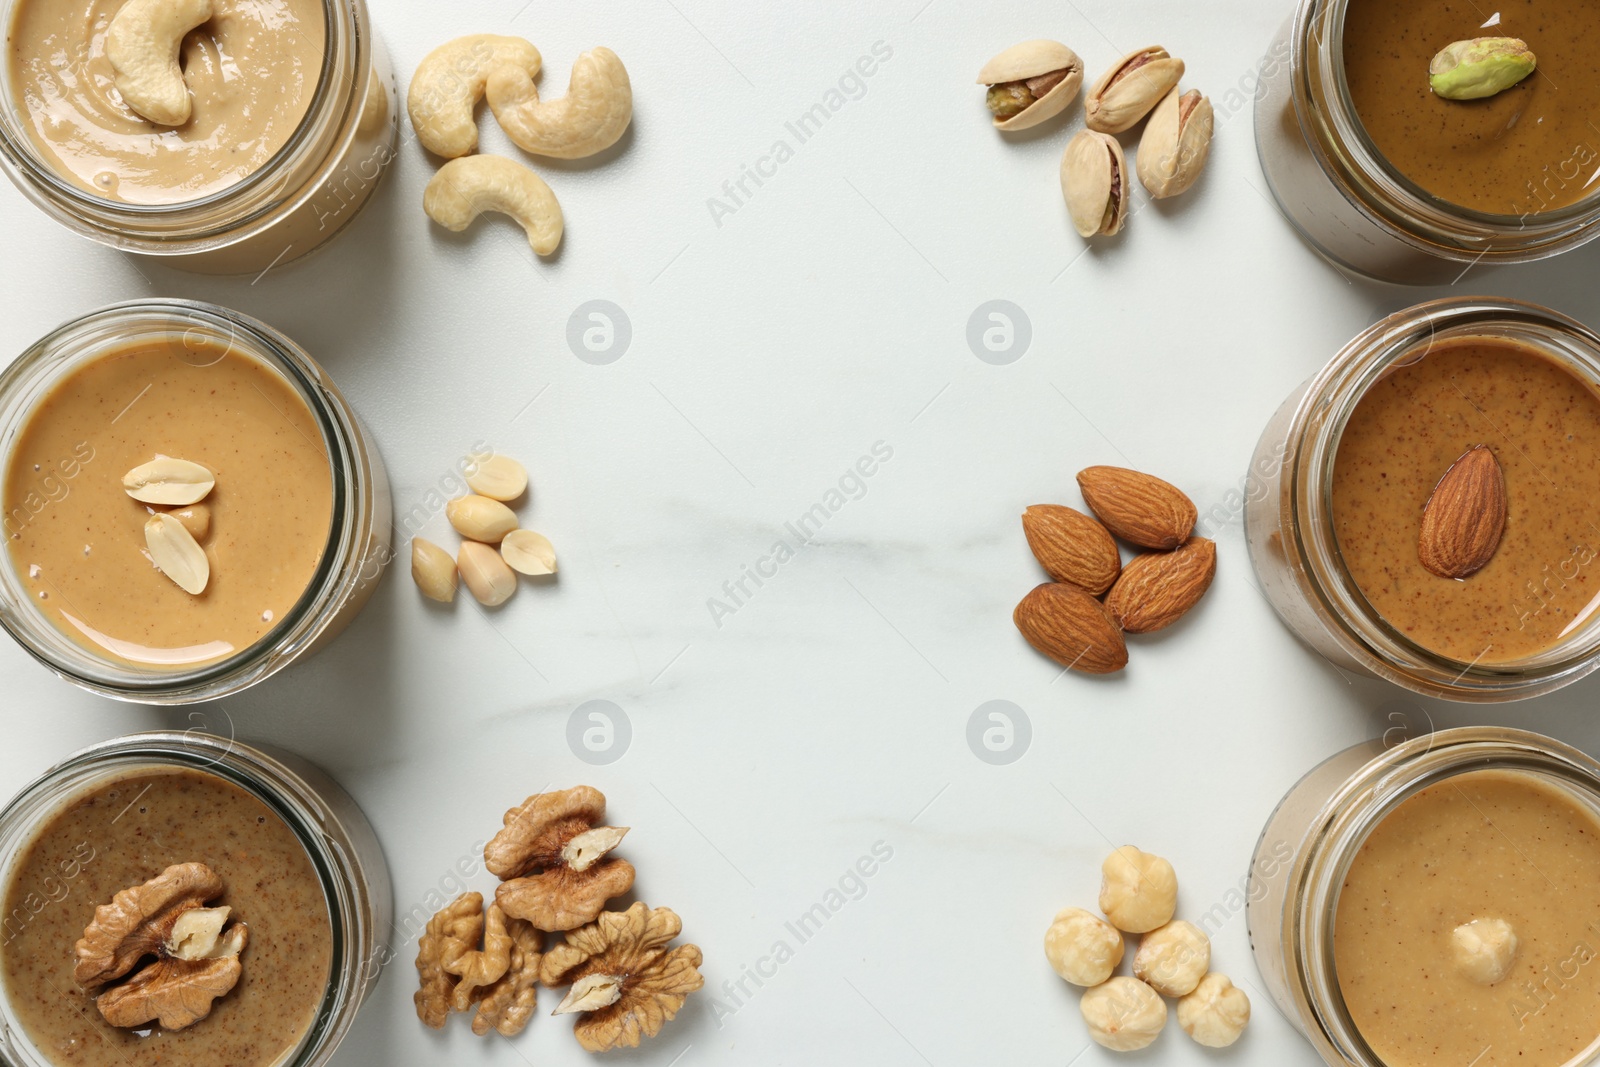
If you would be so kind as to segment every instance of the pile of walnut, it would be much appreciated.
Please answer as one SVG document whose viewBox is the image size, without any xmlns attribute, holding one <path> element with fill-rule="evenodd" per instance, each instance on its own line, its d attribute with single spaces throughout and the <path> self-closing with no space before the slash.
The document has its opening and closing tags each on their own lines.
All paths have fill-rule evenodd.
<svg viewBox="0 0 1600 1067">
<path fill-rule="evenodd" d="M 467 892 L 431 919 L 420 941 L 417 962 L 422 988 L 413 996 L 419 1017 L 431 1028 L 442 1028 L 451 1012 L 466 1012 L 477 1006 L 473 1032 L 515 1036 L 526 1026 L 534 1011 L 538 985 L 570 989 L 553 1014 L 578 1014 L 574 1029 L 581 1047 L 593 1053 L 638 1046 L 643 1037 L 653 1037 L 679 1012 L 689 993 L 702 989 L 701 950 L 693 944 L 669 946 L 681 931 L 681 920 L 669 909 L 635 903 L 625 911 L 604 911 L 607 902 L 631 890 L 636 872 L 629 862 L 609 855 L 629 830 L 604 825 L 605 798 L 596 789 L 583 786 L 560 792 L 535 795 L 506 814 L 503 828 L 485 847 L 486 867 L 503 880 L 487 909 L 480 893 Z M 545 951 L 544 934 L 564 933 L 564 940 Z"/>
<path fill-rule="evenodd" d="M 1239 1039 L 1250 1018 L 1250 1001 L 1225 975 L 1210 971 L 1210 941 L 1202 930 L 1174 917 L 1177 892 L 1177 878 L 1169 861 L 1125 845 L 1104 860 L 1099 905 L 1110 922 L 1078 907 L 1060 911 L 1045 935 L 1045 955 L 1060 978 L 1086 988 L 1080 1007 L 1092 1040 L 1113 1051 L 1136 1051 L 1152 1045 L 1166 1024 L 1167 1008 L 1162 996 L 1177 998 L 1177 1015 L 1181 1028 L 1203 1047 L 1227 1048 Z M 1125 953 L 1122 932 L 1143 934 L 1132 964 L 1133 977 L 1113 976 Z"/>
<path fill-rule="evenodd" d="M 453 602 L 459 579 L 464 579 L 473 596 L 486 607 L 501 606 L 517 590 L 517 573 L 538 577 L 554 575 L 557 570 L 555 551 L 550 541 L 539 533 L 521 528 L 516 515 L 507 504 L 525 495 L 528 483 L 527 471 L 520 463 L 501 454 L 474 456 L 465 476 L 473 494 L 448 502 L 446 517 L 464 539 L 456 560 L 436 544 L 419 537 L 412 540 L 412 577 L 425 596 L 443 603 Z"/>
<path fill-rule="evenodd" d="M 408 111 L 419 140 L 427 150 L 448 160 L 426 187 L 423 207 L 432 220 L 452 231 L 464 231 L 483 211 L 510 215 L 522 226 L 535 253 L 548 256 L 556 251 L 564 231 L 563 211 L 550 187 L 528 167 L 502 156 L 474 154 L 478 143 L 475 108 L 486 97 L 497 121 L 515 145 L 529 154 L 567 160 L 589 157 L 616 145 L 632 120 L 631 82 L 621 60 L 607 47 L 582 53 L 573 65 L 566 97 L 542 101 L 534 82 L 543 60 L 536 46 L 522 38 L 483 34 L 457 38 L 431 52 L 418 67 L 408 92 Z"/>
<path fill-rule="evenodd" d="M 205 864 L 193 862 L 172 866 L 145 884 L 118 892 L 110 903 L 99 907 L 75 948 L 75 981 L 95 997 L 96 1006 L 107 1022 L 116 1027 L 137 1028 L 156 1021 L 163 1030 L 180 1031 L 208 1017 L 215 1001 L 233 990 L 242 975 L 241 954 L 249 941 L 249 928 L 241 922 L 228 926 L 231 908 L 203 906 L 224 894 L 222 880 Z"/>
<path fill-rule="evenodd" d="M 1131 470 L 1103 466 L 1084 469 L 1078 476 L 1079 489 L 1096 518 L 1062 505 L 1037 505 L 1027 508 L 1022 521 L 1029 547 L 1053 581 L 1036 587 L 1014 610 L 1014 624 L 1034 648 L 1067 668 L 1102 675 L 1122 670 L 1129 660 L 1124 633 L 1144 634 L 1170 627 L 1199 602 L 1211 585 L 1216 571 L 1216 545 L 1208 539 L 1192 536 L 1198 512 L 1190 498 L 1163 480 Z M 1146 550 L 1123 567 L 1115 537 Z"/>
</svg>

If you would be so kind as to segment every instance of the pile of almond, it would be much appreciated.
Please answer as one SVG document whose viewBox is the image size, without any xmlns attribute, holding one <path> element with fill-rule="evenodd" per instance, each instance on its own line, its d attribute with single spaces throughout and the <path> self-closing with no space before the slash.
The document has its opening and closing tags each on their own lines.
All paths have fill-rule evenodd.
<svg viewBox="0 0 1600 1067">
<path fill-rule="evenodd" d="M 509 504 L 525 495 L 529 479 L 523 465 L 502 454 L 474 456 L 465 478 L 473 493 L 449 502 L 445 511 L 450 524 L 464 539 L 455 560 L 437 544 L 416 536 L 412 542 L 412 576 L 424 595 L 443 604 L 454 600 L 459 581 L 464 581 L 475 598 L 486 607 L 497 607 L 510 598 L 518 586 L 518 573 L 536 577 L 552 575 L 558 570 L 552 542 L 539 533 L 523 528 Z"/>
<path fill-rule="evenodd" d="M 1077 477 L 1080 491 L 1093 516 L 1062 505 L 1029 506 L 1021 520 L 1030 549 L 1053 580 L 1033 589 L 1016 608 L 1013 621 L 1033 648 L 1070 669 L 1104 675 L 1122 670 L 1129 660 L 1124 633 L 1152 633 L 1172 625 L 1198 603 L 1213 582 L 1217 552 L 1213 541 L 1191 535 L 1199 513 L 1191 500 L 1177 488 L 1154 476 L 1122 468 L 1099 466 L 1083 470 Z M 1124 566 L 1116 539 L 1144 550 Z"/>
</svg>

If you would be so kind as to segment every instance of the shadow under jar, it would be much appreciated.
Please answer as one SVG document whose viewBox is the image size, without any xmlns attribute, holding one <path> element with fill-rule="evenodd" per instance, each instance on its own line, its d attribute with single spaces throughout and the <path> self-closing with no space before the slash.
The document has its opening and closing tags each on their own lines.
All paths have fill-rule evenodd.
<svg viewBox="0 0 1600 1067">
<path fill-rule="evenodd" d="M 215 15 L 184 37 L 181 56 L 193 112 L 181 127 L 158 126 L 131 110 L 117 90 L 106 50 L 107 31 L 124 0 L 0 0 L 0 24 L 7 29 L 4 77 L 0 79 L 0 164 L 32 202 L 78 234 L 123 251 L 162 257 L 180 269 L 219 274 L 256 273 L 305 255 L 342 230 L 368 201 L 394 154 L 399 129 L 395 89 L 387 58 L 374 36 L 364 0 L 215 0 Z"/>
<path fill-rule="evenodd" d="M 1283 404 L 1267 425 L 1255 453 L 1244 525 L 1252 562 L 1268 600 L 1297 636 L 1337 665 L 1386 679 L 1424 695 L 1474 703 L 1533 697 L 1571 683 L 1600 666 L 1600 339 L 1572 320 L 1531 304 L 1464 298 L 1426 303 L 1391 316 L 1361 334 Z M 1423 566 L 1420 548 L 1423 514 L 1438 483 L 1465 452 L 1487 445 L 1503 471 L 1506 493 L 1504 533 L 1489 563 L 1463 580 L 1440 577 Z"/>
<path fill-rule="evenodd" d="M 1537 733 L 1472 727 L 1419 737 L 1390 748 L 1378 740 L 1343 751 L 1312 770 L 1286 794 L 1264 828 L 1252 862 L 1247 910 L 1251 946 L 1266 989 L 1285 1016 L 1333 1067 L 1423 1067 L 1444 1062 L 1483 1067 L 1574 1067 L 1595 1062 L 1600 1044 L 1600 905 L 1593 888 L 1600 875 L 1600 762 Z"/>
<path fill-rule="evenodd" d="M 174 1063 L 227 1063 L 245 1067 L 310 1067 L 328 1062 L 376 981 L 394 906 L 388 870 L 375 834 L 354 801 L 322 771 L 297 757 L 210 735 L 191 732 L 134 734 L 78 752 L 22 791 L 0 814 L 0 878 L 5 904 L 0 962 L 0 1055 L 13 1067 L 129 1067 Z M 94 994 L 74 980 L 74 946 L 102 904 L 180 863 L 204 863 L 222 881 L 223 893 L 207 906 L 229 906 L 228 921 L 249 927 L 237 985 L 212 1003 L 209 1014 L 185 1029 L 113 1027 L 99 1012 Z"/>
<path fill-rule="evenodd" d="M 5 547 L 0 559 L 0 623 L 24 648 L 62 677 L 86 689 L 123 700 L 172 705 L 214 699 L 241 691 L 318 649 L 348 624 L 371 597 L 390 557 L 392 503 L 384 466 L 352 409 L 317 364 L 290 340 L 263 324 L 215 306 L 179 301 L 150 301 L 111 306 L 57 328 L 0 373 L 0 493 Z M 193 509 L 142 503 L 126 493 L 123 475 L 161 455 L 202 465 L 215 483 Z M 145 529 L 161 513 L 188 524 L 211 573 L 201 592 L 191 594 L 154 564 Z"/>
<path fill-rule="evenodd" d="M 1481 11 L 1469 4 L 1395 3 L 1391 0 L 1302 0 L 1265 59 L 1254 113 L 1261 166 L 1282 212 L 1311 246 L 1338 266 L 1380 280 L 1412 284 L 1449 283 L 1472 265 L 1525 262 L 1565 252 L 1600 234 L 1600 135 L 1593 124 L 1600 116 L 1600 70 L 1591 59 L 1600 49 L 1600 9 L 1584 0 L 1509 0 Z M 1493 35 L 1523 38 L 1538 58 L 1538 70 L 1524 81 L 1487 100 L 1447 100 L 1431 91 L 1428 75 L 1431 56 L 1455 41 Z"/>
</svg>

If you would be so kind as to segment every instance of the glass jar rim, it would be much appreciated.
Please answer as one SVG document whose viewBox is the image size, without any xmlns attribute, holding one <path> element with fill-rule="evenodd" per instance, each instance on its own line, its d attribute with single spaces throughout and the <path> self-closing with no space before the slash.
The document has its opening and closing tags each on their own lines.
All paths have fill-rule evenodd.
<svg viewBox="0 0 1600 1067">
<path fill-rule="evenodd" d="M 1309 1035 L 1320 1049 L 1337 1052 L 1342 1062 L 1362 1067 L 1386 1067 L 1371 1049 L 1345 1007 L 1336 972 L 1333 949 L 1339 890 L 1352 863 L 1372 831 L 1404 801 L 1429 787 L 1476 770 L 1501 769 L 1534 773 L 1582 793 L 1600 820 L 1600 763 L 1574 747 L 1534 732 L 1494 727 L 1465 727 L 1423 735 L 1382 751 L 1354 772 L 1325 803 L 1290 871 L 1290 893 L 1282 916 L 1284 947 L 1304 998 L 1301 1007 L 1317 1032 Z"/>
<path fill-rule="evenodd" d="M 1573 636 L 1542 653 L 1509 663 L 1464 663 L 1424 648 L 1382 619 L 1343 565 L 1331 507 L 1332 472 L 1344 426 L 1369 386 L 1420 345 L 1443 338 L 1474 336 L 1501 337 L 1529 346 L 1557 362 L 1577 380 L 1600 396 L 1600 337 L 1573 319 L 1534 304 L 1497 298 L 1449 297 L 1413 306 L 1379 321 L 1348 343 L 1308 384 L 1291 424 L 1283 490 L 1287 551 L 1293 553 L 1311 597 L 1342 646 L 1375 673 L 1427 695 L 1451 699 L 1506 700 L 1532 695 L 1532 690 L 1574 680 L 1600 667 L 1600 613 L 1593 615 Z"/>
<path fill-rule="evenodd" d="M 284 1067 L 325 1063 L 344 1035 L 362 999 L 368 942 L 378 933 L 361 914 L 369 888 L 355 883 L 366 873 L 328 832 L 329 818 L 337 820 L 322 795 L 294 769 L 265 750 L 239 740 L 197 732 L 152 731 L 107 740 L 75 752 L 27 784 L 0 809 L 0 841 L 25 845 L 47 820 L 100 783 L 126 773 L 167 768 L 211 774 L 256 798 L 284 823 L 305 850 L 320 883 L 331 929 L 330 966 L 315 1017 Z M 23 847 L 5 848 L 6 888 Z M 12 1040 L 0 1026 L 0 1038 L 8 1049 Z M 19 1026 L 30 1046 L 33 1038 Z"/>
<path fill-rule="evenodd" d="M 231 310 L 201 302 L 162 298 L 109 305 L 59 325 L 0 371 L 0 408 L 21 391 L 30 391 L 18 400 L 25 405 L 17 427 L 0 427 L 14 433 L 56 385 L 81 365 L 72 358 L 95 348 L 90 331 L 114 329 L 144 320 L 154 336 L 171 336 L 199 328 L 215 331 L 244 354 L 277 373 L 302 400 L 318 426 L 329 463 L 332 503 L 328 536 L 316 570 L 292 608 L 259 640 L 227 657 L 185 670 L 156 670 L 96 656 L 33 608 L 28 596 L 15 596 L 20 579 L 10 558 L 0 558 L 0 590 L 9 587 L 13 599 L 30 607 L 16 612 L 0 599 L 0 625 L 29 653 L 59 675 L 91 690 L 119 699 L 141 701 L 179 701 L 235 681 L 265 676 L 270 660 L 287 655 L 311 640 L 321 625 L 323 603 L 336 584 L 347 553 L 354 506 L 354 428 L 347 424 L 341 407 L 330 402 L 320 367 L 294 342 L 265 323 Z M 46 361 L 58 361 L 54 366 L 40 367 Z"/>
<path fill-rule="evenodd" d="M 366 97 L 365 79 L 355 76 L 371 59 L 365 0 L 323 0 L 324 47 L 317 85 L 305 113 L 283 145 L 262 165 L 230 186 L 200 198 L 165 204 L 136 204 L 103 197 L 66 180 L 43 158 L 20 118 L 19 105 L 12 97 L 9 54 L 0 67 L 0 163 L 26 195 L 58 218 L 136 242 L 143 253 L 187 252 L 195 249 L 167 247 L 181 241 L 187 245 L 225 238 L 231 244 L 244 232 L 263 228 L 317 192 L 320 179 L 292 182 L 290 201 L 278 198 L 286 190 L 285 172 L 301 170 L 310 173 L 332 165 L 340 156 L 338 148 L 317 137 L 320 131 L 333 130 L 342 142 L 351 140 L 357 131 L 344 119 Z M 15 7 L 26 0 L 0 1 L 0 20 L 8 29 Z M 210 223 L 200 221 L 215 213 Z"/>
<path fill-rule="evenodd" d="M 1297 119 L 1320 167 L 1352 199 L 1358 201 L 1399 238 L 1418 248 L 1464 261 L 1487 257 L 1492 262 L 1516 262 L 1552 254 L 1590 238 L 1600 226 L 1600 187 L 1573 204 L 1545 211 L 1511 214 L 1484 212 L 1435 197 L 1398 170 L 1377 148 L 1355 108 L 1343 60 L 1344 16 L 1351 0 L 1300 0 L 1292 36 L 1292 64 L 1296 73 L 1293 100 Z"/>
</svg>

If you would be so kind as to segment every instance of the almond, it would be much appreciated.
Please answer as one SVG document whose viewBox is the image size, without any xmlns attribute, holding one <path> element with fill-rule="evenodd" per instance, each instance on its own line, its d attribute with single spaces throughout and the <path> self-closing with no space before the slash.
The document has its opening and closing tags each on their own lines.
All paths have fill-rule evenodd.
<svg viewBox="0 0 1600 1067">
<path fill-rule="evenodd" d="M 1210 540 L 1195 536 L 1173 552 L 1141 554 L 1129 563 L 1106 599 L 1106 609 L 1127 633 L 1147 633 L 1164 629 L 1177 621 L 1200 601 L 1212 583 L 1216 569 L 1216 545 Z"/>
<path fill-rule="evenodd" d="M 1121 631 L 1101 603 L 1083 590 L 1066 583 L 1046 583 L 1032 590 L 1015 609 L 1014 622 L 1020 632 L 1036 650 L 1065 666 L 1087 673 L 1106 674 L 1122 670 L 1127 665 L 1128 655 Z"/>
<path fill-rule="evenodd" d="M 1140 547 L 1161 550 L 1175 549 L 1187 540 L 1198 518 L 1197 508 L 1187 496 L 1171 484 L 1153 476 L 1122 468 L 1099 466 L 1081 471 L 1077 480 L 1085 500 L 1098 518 L 1118 537 Z"/>
<path fill-rule="evenodd" d="M 1504 532 L 1508 509 L 1507 493 L 1503 470 L 1492 450 L 1486 445 L 1475 446 L 1462 455 L 1438 482 L 1424 508 L 1417 556 L 1425 569 L 1444 579 L 1465 579 L 1483 568 L 1496 553 Z"/>
<path fill-rule="evenodd" d="M 1112 587 L 1121 570 L 1120 555 L 1113 539 L 1105 527 L 1094 519 L 1070 507 L 1051 505 L 1037 505 L 1027 508 L 1022 520 L 1025 535 L 1032 552 L 1054 581 L 1073 584 L 1097 596 Z"/>
</svg>

